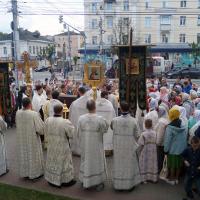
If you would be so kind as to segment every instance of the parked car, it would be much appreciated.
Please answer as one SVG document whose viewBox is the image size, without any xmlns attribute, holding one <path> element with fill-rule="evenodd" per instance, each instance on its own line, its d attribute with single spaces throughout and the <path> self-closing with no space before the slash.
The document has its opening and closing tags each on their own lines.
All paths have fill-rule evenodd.
<svg viewBox="0 0 200 200">
<path fill-rule="evenodd" d="M 171 79 L 179 77 L 183 78 L 187 76 L 188 76 L 193 79 L 195 79 L 200 78 L 200 68 L 186 67 L 188 68 L 184 68 L 177 70 L 173 71 L 169 71 L 166 75 L 167 78 Z"/>
<path fill-rule="evenodd" d="M 48 67 L 46 66 L 42 66 L 37 68 L 36 67 L 35 72 L 41 72 L 48 71 Z"/>
</svg>

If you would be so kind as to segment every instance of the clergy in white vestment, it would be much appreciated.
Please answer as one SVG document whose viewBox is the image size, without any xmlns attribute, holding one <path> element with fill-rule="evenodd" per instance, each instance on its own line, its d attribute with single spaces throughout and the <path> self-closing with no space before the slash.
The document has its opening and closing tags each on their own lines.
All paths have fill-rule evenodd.
<svg viewBox="0 0 200 200">
<path fill-rule="evenodd" d="M 104 186 L 105 177 L 106 173 L 106 168 L 104 151 L 103 142 L 103 135 L 107 132 L 109 124 L 107 122 L 103 117 L 97 115 L 96 112 L 96 108 L 95 101 L 90 99 L 87 103 L 87 108 L 89 112 L 88 114 L 83 115 L 79 118 L 78 125 L 78 133 L 80 137 L 81 157 L 80 170 L 79 177 L 80 181 L 83 185 L 84 188 L 89 188 L 95 186 L 97 190 L 102 190 Z"/>
<path fill-rule="evenodd" d="M 122 114 L 121 116 L 114 118 L 111 124 L 111 128 L 113 129 L 114 156 L 113 171 L 113 183 L 114 189 L 119 190 L 131 190 L 142 181 L 141 180 L 139 169 L 139 165 L 137 155 L 137 150 L 139 145 L 137 143 L 137 139 L 138 141 L 140 135 L 138 130 L 138 126 L 136 120 L 132 117 L 130 116 L 129 111 L 129 106 L 126 102 L 122 102 L 120 106 Z"/>
<path fill-rule="evenodd" d="M 69 139 L 73 137 L 74 130 L 74 126 L 72 124 L 69 120 L 63 118 L 63 106 L 59 104 L 58 104 L 54 106 L 54 115 L 53 117 L 49 117 L 45 122 L 45 133 L 46 131 L 48 136 L 47 147 L 47 156 L 45 172 L 45 178 L 51 185 L 56 186 L 71 186 L 77 182 L 74 179 L 74 171 L 72 159 L 72 152 L 71 154 Z"/>
<path fill-rule="evenodd" d="M 26 177 L 30 179 L 34 179 L 39 177 L 44 174 L 43 173 L 43 157 L 42 146 L 41 142 L 40 135 L 43 135 L 44 129 L 44 124 L 42 120 L 37 112 L 31 110 L 32 107 L 31 102 L 29 98 L 24 98 L 22 101 L 23 109 L 17 111 L 16 116 L 17 138 L 17 158 L 19 170 L 19 176 L 23 178 L 24 177 Z"/>
<path fill-rule="evenodd" d="M 101 98 L 97 99 L 96 104 L 96 111 L 97 115 L 101 116 L 105 119 L 106 119 L 109 124 L 110 125 L 113 118 L 116 117 L 115 111 L 111 102 L 107 100 L 108 98 L 108 92 L 106 91 L 102 91 L 101 94 Z M 103 135 L 104 148 L 105 152 L 106 155 L 112 155 L 113 145 L 113 132 L 109 126 L 108 132 Z"/>
<path fill-rule="evenodd" d="M 59 92 L 56 90 L 52 92 L 51 95 L 52 98 L 48 101 L 46 101 L 46 102 L 42 108 L 43 108 L 44 116 L 44 120 L 45 120 L 49 117 L 53 117 L 54 115 L 54 106 L 58 104 L 62 106 L 63 106 L 63 103 L 58 99 L 59 97 Z"/>
<path fill-rule="evenodd" d="M 5 121 L 3 119 L 1 115 L 0 117 L 0 176 L 6 174 L 8 172 L 6 158 L 6 154 L 5 143 L 3 131 L 5 131 L 7 129 L 7 125 Z"/>
<path fill-rule="evenodd" d="M 44 95 L 44 93 L 43 89 L 41 85 L 37 85 L 36 88 L 36 90 L 33 96 L 32 102 L 32 106 L 33 110 L 39 113 L 40 111 L 40 110 L 45 103 L 46 101 L 46 95 Z"/>
<path fill-rule="evenodd" d="M 81 115 L 88 113 L 86 106 L 88 100 L 92 98 L 86 94 L 86 89 L 84 87 L 80 87 L 78 90 L 79 95 L 80 97 L 72 103 L 69 109 L 69 120 L 71 121 L 75 128 L 74 136 L 71 143 L 72 145 L 72 152 L 76 155 L 80 155 L 80 147 L 79 140 L 78 136 L 77 131 L 78 120 Z"/>
<path fill-rule="evenodd" d="M 106 89 L 108 93 L 108 99 L 112 104 L 116 114 L 117 117 L 118 115 L 118 101 L 115 95 L 113 94 L 112 93 L 112 86 L 111 85 L 107 85 L 106 88 Z"/>
</svg>

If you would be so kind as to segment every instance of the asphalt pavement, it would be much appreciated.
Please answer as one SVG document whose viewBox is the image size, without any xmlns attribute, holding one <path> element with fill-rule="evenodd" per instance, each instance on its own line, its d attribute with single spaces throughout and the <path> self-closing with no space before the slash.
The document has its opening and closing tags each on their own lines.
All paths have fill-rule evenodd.
<svg viewBox="0 0 200 200">
<path fill-rule="evenodd" d="M 72 197 L 77 199 L 86 200 L 120 200 L 124 199 L 129 200 L 181 200 L 184 196 L 183 184 L 181 183 L 175 186 L 168 185 L 166 182 L 160 181 L 156 184 L 151 183 L 140 185 L 131 192 L 117 192 L 113 190 L 112 185 L 112 162 L 113 162 L 112 158 L 107 158 L 108 174 L 108 178 L 105 184 L 105 188 L 102 192 L 98 192 L 94 190 L 83 190 L 79 181 L 77 184 L 69 188 L 60 188 L 62 189 L 52 187 L 48 185 L 44 178 L 42 178 L 36 181 L 25 180 L 18 177 L 17 170 L 16 142 L 16 129 L 9 129 L 5 134 L 5 138 L 7 146 L 7 156 L 9 168 L 10 169 L 9 173 L 1 177 L 0 178 L 0 182 L 18 186 L 26 188 L 33 189 L 46 192 L 64 196 Z M 73 157 L 73 161 L 76 175 L 76 179 L 78 180 L 78 174 L 80 161 L 80 157 Z"/>
</svg>

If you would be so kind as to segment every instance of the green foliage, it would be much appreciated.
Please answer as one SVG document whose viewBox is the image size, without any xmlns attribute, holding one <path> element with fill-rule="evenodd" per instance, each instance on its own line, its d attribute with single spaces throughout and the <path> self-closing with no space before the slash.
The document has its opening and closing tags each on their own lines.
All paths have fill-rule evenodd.
<svg viewBox="0 0 200 200">
<path fill-rule="evenodd" d="M 0 200 L 75 200 L 75 199 L 53 195 L 45 192 L 41 192 L 33 190 L 22 188 L 14 186 L 12 186 L 4 184 L 0 184 Z"/>
</svg>

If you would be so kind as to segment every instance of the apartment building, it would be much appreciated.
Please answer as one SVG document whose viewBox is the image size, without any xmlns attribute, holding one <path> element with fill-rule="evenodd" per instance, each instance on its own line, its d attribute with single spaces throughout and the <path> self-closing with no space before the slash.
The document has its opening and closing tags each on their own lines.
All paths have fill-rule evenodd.
<svg viewBox="0 0 200 200">
<path fill-rule="evenodd" d="M 158 43 L 166 44 L 189 43 L 196 42 L 194 43 L 200 42 L 200 0 L 173 0 L 175 1 L 169 0 L 139 0 L 137 4 L 137 8 L 140 15 L 138 19 L 140 22 L 137 27 L 139 37 L 138 39 L 140 43 L 155 44 L 160 44 Z"/>
<path fill-rule="evenodd" d="M 109 47 L 113 44 L 128 44 L 128 36 L 130 27 L 134 27 L 134 41 L 136 41 L 136 35 L 137 31 L 136 20 L 136 6 L 137 0 L 84 0 L 85 24 L 85 32 L 87 39 L 87 48 L 91 47 L 96 48 L 101 48 L 102 45 L 104 48 Z M 131 16 L 129 13 L 132 12 Z"/>
<path fill-rule="evenodd" d="M 200 0 L 173 0 L 175 1 L 169 0 L 84 0 L 85 18 L 85 31 L 87 38 L 87 44 L 93 46 L 117 44 L 127 44 L 128 32 L 131 26 L 134 29 L 133 42 L 139 44 L 173 44 L 199 42 L 200 44 Z M 102 30 L 101 27 L 101 22 L 102 24 Z"/>
</svg>

